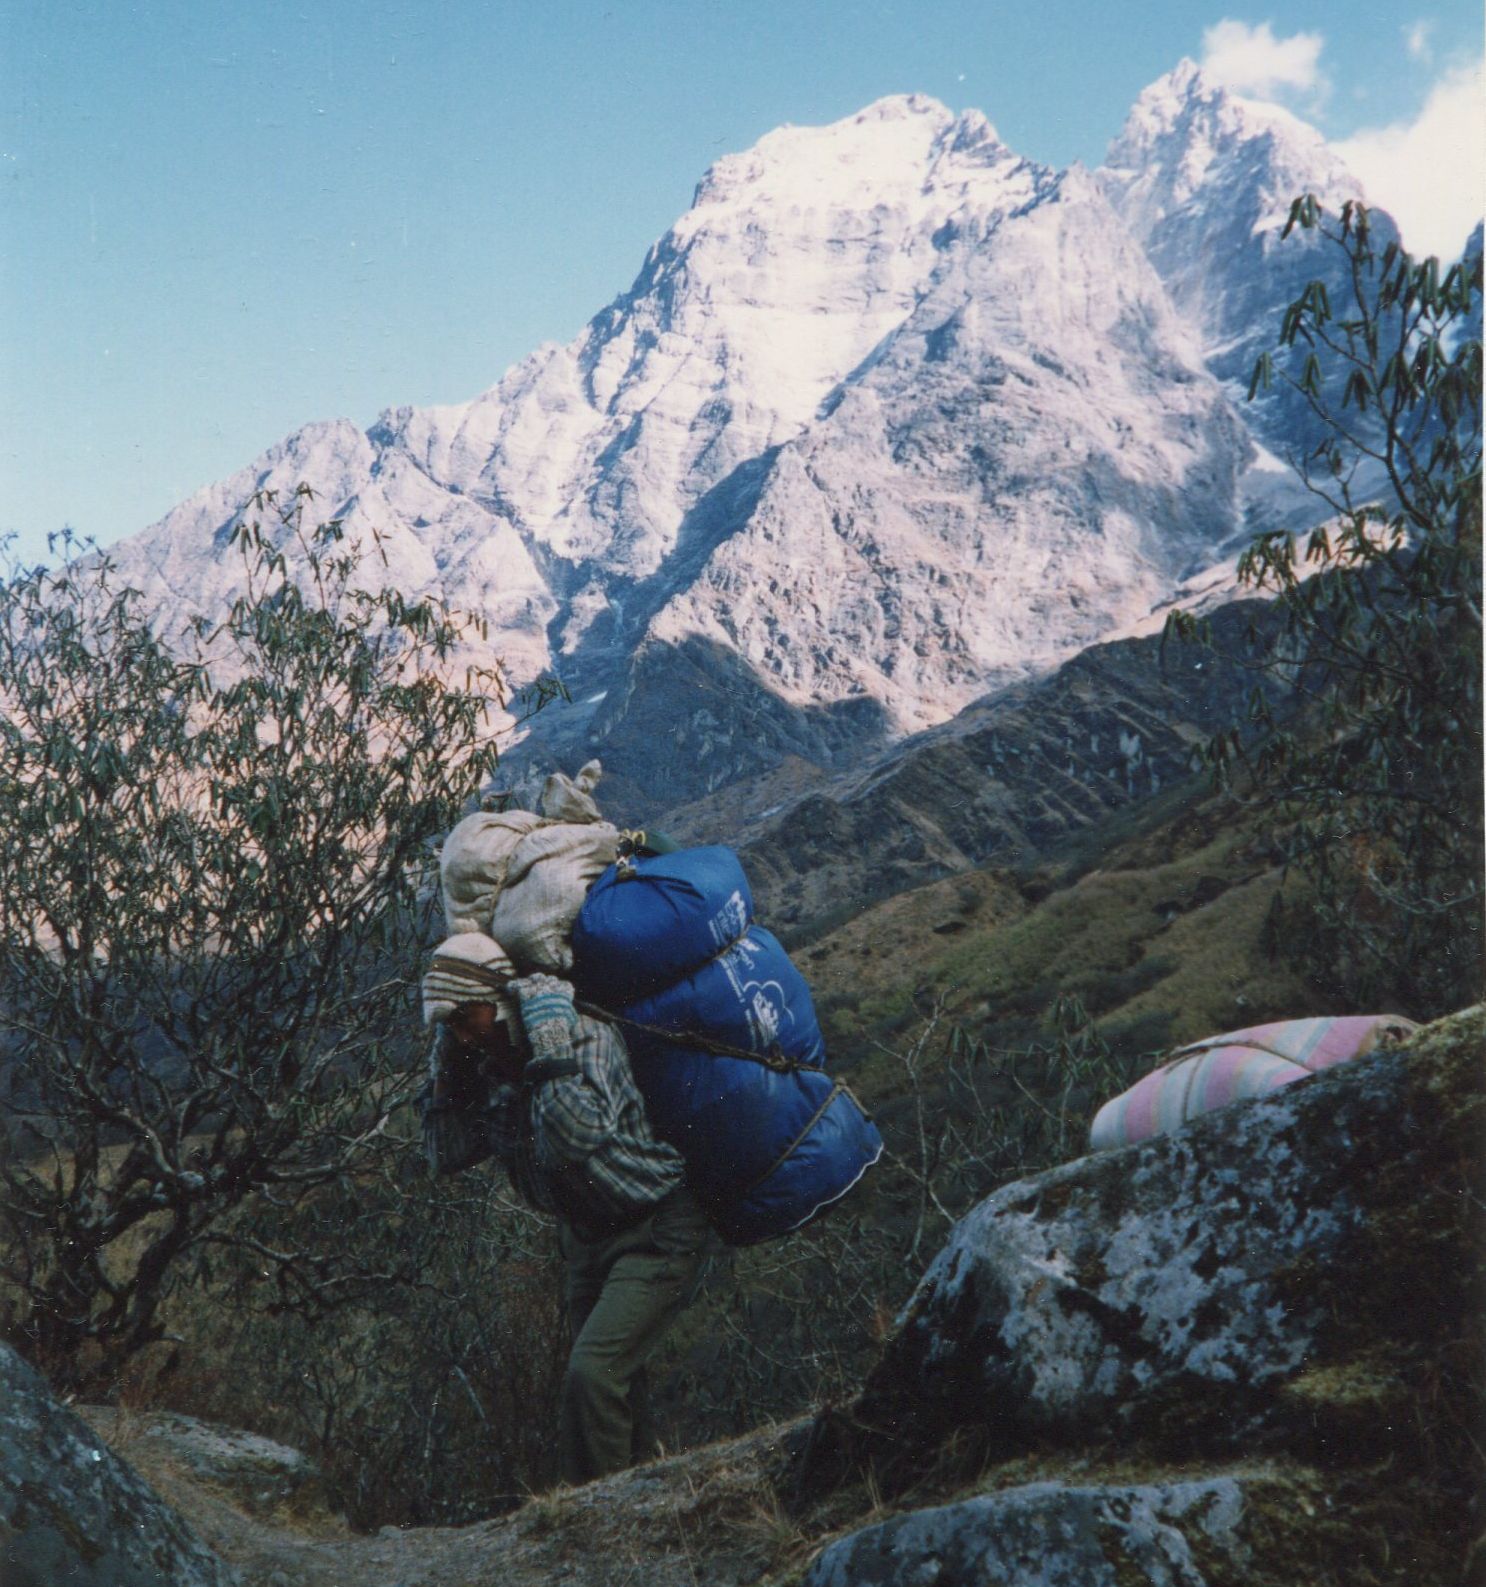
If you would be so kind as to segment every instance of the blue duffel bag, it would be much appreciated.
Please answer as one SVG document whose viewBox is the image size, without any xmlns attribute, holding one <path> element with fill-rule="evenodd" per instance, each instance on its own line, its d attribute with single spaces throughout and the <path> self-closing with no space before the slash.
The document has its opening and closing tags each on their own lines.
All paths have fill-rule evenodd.
<svg viewBox="0 0 1486 1587">
<path fill-rule="evenodd" d="M 622 1006 L 664 989 L 740 938 L 753 920 L 753 899 L 740 863 L 731 849 L 714 845 L 623 859 L 603 872 L 591 885 L 573 926 L 574 967 L 585 994 L 609 1008 Z"/>
<path fill-rule="evenodd" d="M 736 857 L 723 848 L 706 848 L 632 860 L 629 880 L 617 866 L 594 883 L 574 928 L 575 978 L 581 998 L 608 1011 L 626 1036 L 637 1081 L 656 1132 L 677 1146 L 688 1163 L 688 1180 L 726 1240 L 747 1245 L 797 1228 L 848 1191 L 882 1153 L 881 1136 L 849 1091 L 825 1073 L 823 1042 L 807 984 L 774 936 L 745 922 L 752 903 Z M 601 995 L 609 988 L 657 985 L 660 964 L 668 978 L 648 995 L 621 1001 Z M 735 939 L 719 950 L 714 941 L 718 921 L 741 920 Z"/>
<path fill-rule="evenodd" d="M 824 1047 L 807 986 L 774 937 L 755 925 L 731 948 L 655 996 L 619 1009 L 637 1078 L 655 1129 L 697 1161 L 689 1180 L 699 1192 L 755 1183 L 811 1118 L 820 1101 L 801 1083 L 804 1072 L 822 1070 Z M 717 1045 L 769 1058 L 770 1064 L 710 1049 Z M 739 1120 L 767 1121 L 767 1127 L 736 1128 Z M 701 1038 L 705 1046 L 691 1046 L 686 1038 Z"/>
<path fill-rule="evenodd" d="M 844 1196 L 879 1159 L 884 1147 L 877 1129 L 848 1089 L 820 1073 L 800 1072 L 801 1090 L 818 1104 L 806 1127 L 786 1148 L 775 1167 L 741 1196 L 733 1194 L 710 1201 L 714 1225 L 728 1243 L 743 1247 L 796 1230 Z"/>
</svg>

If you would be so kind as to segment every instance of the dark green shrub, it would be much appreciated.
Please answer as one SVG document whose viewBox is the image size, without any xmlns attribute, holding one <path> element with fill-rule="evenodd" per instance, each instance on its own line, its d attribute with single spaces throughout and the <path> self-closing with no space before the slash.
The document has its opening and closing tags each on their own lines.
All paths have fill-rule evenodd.
<svg viewBox="0 0 1486 1587">
<path fill-rule="evenodd" d="M 420 1052 L 408 1041 L 435 841 L 452 824 L 494 760 L 492 710 L 505 698 L 500 674 L 459 665 L 463 623 L 434 602 L 407 603 L 334 522 L 308 525 L 304 489 L 285 504 L 262 495 L 232 534 L 241 554 L 241 592 L 221 622 L 185 621 L 169 642 L 101 554 L 0 581 L 0 984 L 11 1135 L 0 1168 L 0 1283 L 5 1332 L 64 1388 L 105 1385 L 123 1360 L 161 1337 L 160 1300 L 173 1273 L 225 1245 L 250 1243 L 257 1267 L 305 1298 L 332 1299 L 353 1247 L 273 1246 L 227 1215 L 255 1198 L 286 1206 L 375 1166 L 391 1150 L 381 1127 L 415 1082 Z"/>
<path fill-rule="evenodd" d="M 1274 596 L 1282 619 L 1277 637 L 1255 642 L 1252 665 L 1285 678 L 1311 705 L 1281 731 L 1256 689 L 1249 720 L 1261 733 L 1253 748 L 1237 728 L 1216 738 L 1208 753 L 1219 774 L 1239 781 L 1270 813 L 1270 830 L 1301 885 L 1282 895 L 1270 924 L 1271 939 L 1333 993 L 1362 1007 L 1393 1006 L 1423 1018 L 1478 1000 L 1483 992 L 1482 919 L 1483 833 L 1481 646 L 1481 257 L 1443 271 L 1437 259 L 1416 260 L 1393 243 L 1377 251 L 1367 209 L 1351 203 L 1332 219 L 1309 196 L 1294 202 L 1286 229 L 1318 230 L 1346 258 L 1352 301 L 1334 305 L 1318 280 L 1287 310 L 1279 340 L 1290 361 L 1259 360 L 1250 396 L 1278 380 L 1297 391 L 1325 429 L 1322 444 L 1297 462 L 1307 484 L 1334 514 L 1299 549 L 1288 532 L 1263 534 L 1239 562 L 1242 581 Z M 1178 616 L 1170 630 L 1191 638 L 1202 626 Z"/>
</svg>

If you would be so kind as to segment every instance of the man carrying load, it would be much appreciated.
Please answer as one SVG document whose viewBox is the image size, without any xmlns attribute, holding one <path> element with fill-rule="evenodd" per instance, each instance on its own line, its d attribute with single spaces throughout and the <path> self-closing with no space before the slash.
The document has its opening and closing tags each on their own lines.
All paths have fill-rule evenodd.
<svg viewBox="0 0 1486 1587">
<path fill-rule="evenodd" d="M 660 1452 L 648 1408 L 645 1362 L 690 1297 L 710 1238 L 709 1222 L 686 1184 L 682 1154 L 653 1133 L 618 1030 L 576 1012 L 571 985 L 553 975 L 520 976 L 499 943 L 481 932 L 465 932 L 447 939 L 434 953 L 422 985 L 424 1022 L 441 1031 L 441 1067 L 452 1074 L 480 1067 L 501 1086 L 489 1138 L 522 1198 L 557 1217 L 573 1346 L 562 1387 L 559 1420 L 559 1472 L 563 1482 L 580 1483 L 650 1458 Z"/>
<path fill-rule="evenodd" d="M 440 851 L 440 881 L 449 940 L 434 954 L 424 985 L 425 1019 L 448 1036 L 436 1049 L 433 1093 L 423 1114 L 425 1148 L 435 1174 L 452 1173 L 494 1152 L 506 1162 L 519 1193 L 558 1215 L 575 1347 L 562 1390 L 561 1469 L 568 1482 L 619 1469 L 655 1451 L 646 1405 L 643 1363 L 688 1296 L 710 1233 L 738 1247 L 789 1234 L 837 1204 L 881 1157 L 881 1135 L 843 1081 L 827 1073 L 823 1039 L 808 987 L 779 942 L 754 920 L 751 890 L 735 853 L 716 844 L 684 849 L 644 832 L 623 833 L 601 818 L 592 794 L 603 768 L 592 760 L 573 778 L 556 771 L 543 784 L 539 813 L 507 809 L 472 812 L 451 831 Z M 492 1111 L 483 1089 L 454 1075 L 460 1061 L 505 1083 Z"/>
</svg>

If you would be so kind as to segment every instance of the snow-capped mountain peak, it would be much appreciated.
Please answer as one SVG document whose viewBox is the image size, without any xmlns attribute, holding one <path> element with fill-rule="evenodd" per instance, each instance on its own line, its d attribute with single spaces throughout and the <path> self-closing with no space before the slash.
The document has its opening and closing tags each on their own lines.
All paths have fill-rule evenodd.
<svg viewBox="0 0 1486 1587">
<path fill-rule="evenodd" d="M 1316 233 L 1281 234 L 1293 199 L 1309 192 L 1334 216 L 1347 200 L 1365 198 L 1361 184 L 1315 129 L 1282 107 L 1245 98 L 1229 90 L 1188 59 L 1141 93 L 1097 174 L 1111 202 L 1160 275 L 1176 307 L 1199 337 L 1208 367 L 1242 404 L 1258 353 L 1274 350 L 1285 308 L 1314 276 L 1324 279 L 1339 305 L 1350 299 L 1344 262 Z M 1307 449 L 1316 439 L 1313 416 L 1293 393 L 1280 391 L 1248 411 L 1247 418 L 1265 444 L 1282 455 Z M 1386 241 L 1392 222 L 1379 213 L 1377 234 Z"/>
<path fill-rule="evenodd" d="M 1297 192 L 1314 191 L 1325 203 L 1360 196 L 1360 185 L 1315 129 L 1281 106 L 1242 97 L 1225 87 L 1187 58 L 1142 92 L 1108 151 L 1102 172 L 1111 189 L 1117 189 L 1123 216 L 1142 241 L 1151 241 L 1163 222 L 1182 211 L 1204 188 L 1221 188 L 1228 198 L 1252 205 L 1254 226 L 1272 230 Z"/>
<path fill-rule="evenodd" d="M 672 552 L 685 511 L 738 466 L 801 433 L 827 397 L 911 310 L 933 270 L 948 229 L 982 234 L 1002 216 L 1027 203 L 1052 174 L 1012 154 L 978 113 L 957 118 L 936 101 L 917 95 L 884 100 L 825 128 L 780 127 L 743 153 L 717 161 L 700 184 L 695 205 L 652 247 L 633 286 L 599 314 L 576 343 L 532 358 L 465 410 L 441 410 L 436 423 L 397 422 L 431 468 L 468 492 L 498 496 L 527 531 L 567 559 L 604 559 L 613 571 L 649 578 Z"/>
<path fill-rule="evenodd" d="M 921 184 L 930 155 L 956 121 L 953 115 L 941 102 L 914 93 L 880 99 L 854 115 L 821 127 L 786 125 L 772 130 L 746 151 L 724 156 L 712 165 L 698 185 L 693 208 L 676 229 L 707 222 L 710 206 L 778 206 L 824 203 L 834 209 L 871 208 Z"/>
<path fill-rule="evenodd" d="M 1308 189 L 1340 167 L 1302 124 L 1231 96 L 1187 61 L 1142 95 L 1102 171 L 1052 171 L 1008 149 L 987 117 L 919 95 L 893 95 L 825 127 L 781 127 L 709 168 L 689 209 L 649 250 L 635 279 L 568 345 L 545 344 L 470 403 L 388 411 L 365 433 L 346 423 L 310 426 L 117 550 L 131 577 L 170 606 L 184 589 L 208 606 L 223 599 L 233 577 L 221 533 L 254 489 L 313 485 L 326 511 L 379 530 L 391 579 L 410 592 L 432 587 L 490 619 L 491 647 L 519 680 L 554 669 L 587 704 L 539 730 L 602 735 L 604 760 L 641 792 L 661 781 L 676 798 L 792 754 L 852 758 L 887 736 L 939 722 L 988 688 L 1135 622 L 1188 576 L 1227 552 L 1245 524 L 1244 477 L 1257 453 L 1228 396 L 1214 346 L 1252 334 L 1272 310 L 1267 219 L 1298 177 Z"/>
</svg>

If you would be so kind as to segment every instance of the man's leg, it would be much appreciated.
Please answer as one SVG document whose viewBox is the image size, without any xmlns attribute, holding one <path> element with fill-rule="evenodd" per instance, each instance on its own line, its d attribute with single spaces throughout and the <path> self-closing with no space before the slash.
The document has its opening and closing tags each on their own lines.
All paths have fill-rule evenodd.
<svg viewBox="0 0 1486 1587">
<path fill-rule="evenodd" d="M 634 1390 L 644 1396 L 641 1368 L 688 1298 L 710 1237 L 706 1219 L 689 1192 L 682 1190 L 630 1230 L 585 1251 L 576 1239 L 569 1260 L 569 1293 L 576 1336 L 563 1387 L 560 1414 L 560 1464 L 562 1480 L 573 1484 L 628 1467 L 638 1453 L 635 1440 L 653 1438 L 643 1404 L 634 1404 Z M 597 1271 L 602 1271 L 602 1287 L 583 1315 Z M 642 1427 L 636 1428 L 635 1410 L 642 1412 Z"/>
<path fill-rule="evenodd" d="M 642 1464 L 657 1457 L 662 1449 L 658 1426 L 652 1413 L 647 1368 L 642 1365 L 632 1378 L 629 1396 L 629 1405 L 631 1417 L 631 1440 L 630 1465 Z M 687 1302 L 684 1295 L 682 1305 Z"/>
</svg>

